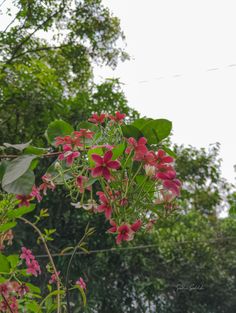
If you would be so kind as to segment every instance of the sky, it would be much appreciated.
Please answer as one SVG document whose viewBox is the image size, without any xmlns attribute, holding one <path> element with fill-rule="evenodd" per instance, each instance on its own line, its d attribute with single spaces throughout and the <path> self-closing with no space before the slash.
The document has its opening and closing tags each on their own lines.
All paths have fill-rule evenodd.
<svg viewBox="0 0 236 313">
<path fill-rule="evenodd" d="M 107 67 L 95 68 L 95 74 L 96 82 L 105 78 L 119 77 L 130 106 L 136 109 L 144 116 L 155 118 L 167 118 L 173 122 L 173 132 L 172 141 L 178 144 L 191 145 L 197 147 L 206 147 L 217 142 L 221 143 L 222 174 L 229 182 L 236 183 L 236 174 L 233 167 L 236 162 L 236 143 L 235 139 L 236 131 L 236 22 L 235 14 L 236 8 L 236 0 L 145 0 L 103 0 L 103 4 L 107 6 L 121 20 L 121 27 L 126 37 L 126 51 L 131 55 L 131 60 L 120 64 L 114 71 Z M 0 30 L 9 22 L 7 16 L 2 16 L 6 19 L 0 23 Z"/>
<path fill-rule="evenodd" d="M 196 1 L 188 0 L 134 0 L 104 0 L 103 3 L 110 8 L 114 15 L 120 18 L 122 29 L 126 37 L 126 49 L 132 60 L 119 64 L 115 71 L 105 67 L 95 69 L 97 80 L 107 77 L 119 77 L 124 84 L 123 88 L 130 106 L 138 110 L 142 115 L 154 118 L 167 118 L 173 122 L 173 132 L 172 141 L 178 144 L 191 145 L 197 147 L 207 147 L 216 142 L 221 143 L 222 172 L 223 176 L 232 183 L 236 183 L 234 167 L 236 163 L 236 142 L 234 137 L 236 133 L 236 22 L 235 14 L 236 2 L 228 0 L 200 0 Z"/>
</svg>

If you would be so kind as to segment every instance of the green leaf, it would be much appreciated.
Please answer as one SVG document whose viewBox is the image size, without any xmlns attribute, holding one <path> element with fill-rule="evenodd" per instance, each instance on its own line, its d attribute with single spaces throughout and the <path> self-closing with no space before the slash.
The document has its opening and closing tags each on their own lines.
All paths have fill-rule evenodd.
<svg viewBox="0 0 236 313">
<path fill-rule="evenodd" d="M 35 182 L 35 178 L 34 174 L 32 170 L 29 170 L 26 172 L 20 177 L 11 183 L 7 185 L 3 185 L 2 183 L 2 187 L 5 191 L 9 193 L 16 194 L 29 195 L 32 190 L 32 188 Z"/>
<path fill-rule="evenodd" d="M 30 168 L 31 162 L 38 156 L 32 155 L 23 155 L 19 157 L 10 162 L 6 169 L 5 173 L 3 177 L 2 183 L 3 187 L 15 181 L 24 174 L 26 173 L 26 171 Z"/>
<path fill-rule="evenodd" d="M 125 149 L 125 143 L 122 143 L 116 146 L 116 147 L 112 149 L 113 156 L 112 157 L 113 160 L 117 159 L 118 157 L 122 155 Z"/>
<path fill-rule="evenodd" d="M 25 149 L 24 150 L 24 154 L 31 154 L 40 156 L 46 153 L 47 151 L 46 149 L 33 146 L 29 145 L 31 146 L 29 146 Z"/>
<path fill-rule="evenodd" d="M 23 150 L 29 146 L 32 140 L 29 141 L 29 142 L 21 144 L 14 144 L 4 143 L 4 146 L 8 148 L 14 148 L 14 149 L 22 151 Z"/>
<path fill-rule="evenodd" d="M 158 119 L 154 120 L 151 120 L 144 124 L 144 125 L 141 129 L 142 132 L 144 136 L 148 140 L 148 144 L 156 144 L 160 142 L 162 140 L 166 138 L 170 135 L 172 127 L 172 123 L 168 120 L 164 119 Z"/>
<path fill-rule="evenodd" d="M 49 124 L 47 129 L 45 133 L 45 135 L 47 139 L 50 144 L 54 145 L 55 137 L 59 136 L 63 136 L 63 137 L 67 135 L 71 135 L 71 134 L 74 130 L 72 126 L 66 122 L 62 120 L 55 120 Z"/>
<path fill-rule="evenodd" d="M 10 271 L 10 267 L 7 257 L 5 256 L 1 253 L 0 254 L 0 272 L 3 273 L 9 273 Z"/>
<path fill-rule="evenodd" d="M 18 255 L 9 255 L 7 258 L 8 262 L 9 261 L 11 269 L 15 269 L 17 266 L 20 260 L 20 259 Z"/>
<path fill-rule="evenodd" d="M 26 285 L 30 290 L 31 293 L 41 294 L 41 292 L 40 288 L 39 288 L 36 286 L 30 283 L 26 283 Z"/>
<path fill-rule="evenodd" d="M 31 300 L 27 300 L 26 307 L 28 313 L 28 311 L 31 312 L 36 312 L 41 313 L 42 311 L 39 305 L 36 301 L 33 300 L 29 301 Z"/>
<path fill-rule="evenodd" d="M 136 127 L 132 125 L 124 125 L 121 127 L 122 129 L 123 136 L 127 138 L 132 137 L 136 139 L 137 141 L 140 138 L 144 136 L 142 132 Z"/>
<path fill-rule="evenodd" d="M 33 211 L 35 208 L 35 204 L 30 204 L 30 206 L 26 207 L 27 206 L 23 206 L 17 209 L 9 211 L 7 215 L 10 218 L 17 218 L 22 216 L 23 215 Z"/>
<path fill-rule="evenodd" d="M 3 233 L 16 226 L 17 223 L 15 222 L 8 222 L 10 223 L 6 223 L 2 225 L 0 225 L 0 233 Z"/>
<path fill-rule="evenodd" d="M 140 130 L 144 127 L 144 125 L 150 121 L 154 120 L 150 118 L 139 118 L 141 119 L 137 119 L 130 125 L 134 126 Z"/>
<path fill-rule="evenodd" d="M 177 158 L 177 157 L 176 153 L 164 145 L 162 145 L 162 148 L 168 155 L 174 157 L 172 158 Z"/>
<path fill-rule="evenodd" d="M 102 156 L 103 154 L 104 153 L 102 148 L 96 148 L 88 150 L 89 166 L 92 167 L 96 164 L 95 163 L 92 158 L 91 155 L 93 154 L 97 154 Z"/>
<path fill-rule="evenodd" d="M 77 127 L 78 131 L 80 129 L 87 129 L 92 131 L 95 132 L 99 131 L 99 127 L 96 125 L 92 123 L 85 121 L 83 121 L 79 123 Z"/>
</svg>

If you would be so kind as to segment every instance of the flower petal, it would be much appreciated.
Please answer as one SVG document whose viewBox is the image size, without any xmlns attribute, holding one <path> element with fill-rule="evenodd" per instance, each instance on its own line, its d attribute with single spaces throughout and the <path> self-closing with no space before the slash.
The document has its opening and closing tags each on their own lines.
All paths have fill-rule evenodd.
<svg viewBox="0 0 236 313">
<path fill-rule="evenodd" d="M 110 150 L 106 152 L 103 159 L 104 159 L 104 163 L 106 163 L 111 160 L 111 159 L 113 155 L 112 151 Z"/>
<path fill-rule="evenodd" d="M 107 180 L 110 180 L 111 176 L 110 172 L 108 168 L 103 167 L 102 169 L 102 173 L 103 177 Z"/>
<path fill-rule="evenodd" d="M 102 166 L 98 166 L 94 168 L 93 168 L 91 173 L 93 177 L 95 177 L 102 176 L 103 172 L 103 167 Z"/>
<path fill-rule="evenodd" d="M 110 161 L 107 163 L 107 167 L 113 169 L 118 169 L 120 166 L 120 162 L 118 161 Z"/>
<path fill-rule="evenodd" d="M 103 159 L 100 155 L 94 154 L 91 155 L 91 156 L 94 161 L 99 165 L 102 165 L 103 163 Z"/>
</svg>

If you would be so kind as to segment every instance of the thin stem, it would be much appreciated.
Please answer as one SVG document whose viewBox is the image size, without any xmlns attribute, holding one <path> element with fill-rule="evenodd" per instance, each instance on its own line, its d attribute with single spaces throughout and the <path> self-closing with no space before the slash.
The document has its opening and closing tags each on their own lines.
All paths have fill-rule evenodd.
<svg viewBox="0 0 236 313">
<path fill-rule="evenodd" d="M 58 155 L 62 153 L 60 152 L 50 152 L 52 153 L 43 154 L 40 156 L 38 156 L 42 158 L 45 157 L 53 157 Z M 12 155 L 13 154 L 9 155 L 3 154 L 4 155 L 0 155 L 0 159 L 16 158 L 20 156 L 21 155 L 14 155 L 16 154 Z"/>
<path fill-rule="evenodd" d="M 86 236 L 86 233 L 85 233 L 82 238 L 79 242 L 75 247 L 73 251 L 67 267 L 66 276 L 66 280 L 65 285 L 66 283 L 66 295 L 67 309 L 67 313 L 71 313 L 70 301 L 69 288 L 69 278 L 70 270 L 73 259 L 76 254 L 76 253 L 80 246 Z M 86 228 L 87 230 L 87 227 Z"/>
<path fill-rule="evenodd" d="M 19 219 L 23 221 L 27 224 L 28 224 L 39 234 L 40 238 L 42 241 L 47 254 L 51 264 L 56 278 L 57 284 L 57 292 L 58 290 L 57 299 L 57 313 L 59 313 L 61 312 L 60 305 L 60 293 L 59 295 L 60 289 L 60 281 L 56 267 L 49 249 L 47 245 L 46 241 L 42 233 L 38 227 L 34 224 L 32 223 L 28 220 L 22 217 L 19 217 Z"/>
</svg>

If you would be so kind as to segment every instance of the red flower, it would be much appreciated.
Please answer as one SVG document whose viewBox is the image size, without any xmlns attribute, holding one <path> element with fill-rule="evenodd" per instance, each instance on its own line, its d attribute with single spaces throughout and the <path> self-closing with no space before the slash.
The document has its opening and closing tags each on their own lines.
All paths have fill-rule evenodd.
<svg viewBox="0 0 236 313">
<path fill-rule="evenodd" d="M 122 241 L 129 241 L 133 239 L 133 235 L 134 233 L 131 228 L 128 224 L 124 224 L 120 226 L 117 229 L 118 234 L 116 238 L 116 242 L 117 244 L 121 244 Z"/>
<path fill-rule="evenodd" d="M 134 158 L 134 160 L 139 161 L 143 160 L 143 159 L 145 155 L 148 151 L 147 147 L 146 146 L 147 141 L 145 137 L 141 137 L 137 142 L 133 137 L 130 137 L 128 140 L 128 146 L 125 151 L 126 153 L 130 153 L 133 149 L 135 151 Z"/>
<path fill-rule="evenodd" d="M 108 219 L 108 221 L 111 217 L 112 211 L 112 207 L 110 205 L 109 201 L 103 192 L 97 192 L 97 194 L 99 197 L 100 202 L 101 204 L 97 207 L 97 211 L 100 212 L 104 212 L 105 214 L 106 219 Z"/>
<path fill-rule="evenodd" d="M 119 112 L 117 112 L 116 111 L 115 116 L 111 115 L 109 117 L 110 119 L 116 122 L 121 123 L 122 123 L 122 122 L 126 116 L 126 114 L 123 114 Z"/>
<path fill-rule="evenodd" d="M 136 232 L 140 229 L 142 224 L 141 220 L 137 220 L 136 222 L 131 225 L 131 227 L 132 231 Z"/>
<path fill-rule="evenodd" d="M 47 191 L 47 189 L 49 189 L 53 191 L 54 191 L 56 187 L 52 180 L 52 178 L 50 174 L 46 174 L 42 176 L 42 180 L 43 182 L 39 187 L 40 190 L 42 190 L 44 195 L 46 195 Z"/>
<path fill-rule="evenodd" d="M 74 132 L 74 137 L 68 135 L 63 137 L 59 136 L 55 138 L 56 142 L 55 143 L 56 146 L 63 145 L 72 145 L 76 147 L 83 146 L 81 142 L 80 141 L 80 137 L 78 136 L 76 136 L 76 132 Z"/>
<path fill-rule="evenodd" d="M 96 124 L 100 124 L 104 123 L 106 116 L 106 114 L 103 114 L 99 115 L 95 113 L 91 115 L 93 116 L 87 120 L 89 121 Z"/>
<path fill-rule="evenodd" d="M 24 206 L 28 207 L 30 205 L 30 201 L 33 199 L 31 195 L 16 195 L 16 199 L 20 200 L 20 203 L 18 205 L 19 207 Z"/>
<path fill-rule="evenodd" d="M 80 154 L 81 153 L 77 151 L 73 151 L 72 148 L 72 146 L 70 145 L 64 145 L 63 147 L 64 153 L 60 154 L 58 157 L 59 160 L 67 159 L 66 160 L 67 165 L 71 166 L 73 163 L 74 159 L 78 157 Z"/>
<path fill-rule="evenodd" d="M 116 160 L 115 161 L 111 161 L 113 153 L 110 150 L 105 153 L 104 157 L 100 157 L 102 156 L 96 154 L 92 154 L 92 158 L 96 163 L 95 169 L 94 167 L 92 170 L 92 176 L 94 177 L 103 176 L 106 180 L 110 180 L 111 176 L 110 169 L 118 169 L 120 166 L 120 162 Z"/>
<path fill-rule="evenodd" d="M 74 131 L 74 135 L 78 136 L 76 137 L 81 137 L 91 139 L 93 138 L 94 132 L 90 131 L 86 129 L 81 129 L 78 131 Z"/>
<path fill-rule="evenodd" d="M 110 225 L 113 227 L 111 227 L 106 231 L 109 233 L 116 233 L 117 231 L 117 226 L 115 222 L 116 221 L 110 220 Z"/>
<path fill-rule="evenodd" d="M 32 275 L 37 277 L 39 273 L 40 274 L 41 274 L 41 270 L 39 264 L 36 260 L 32 260 L 28 265 L 27 263 L 27 271 L 25 271 L 29 274 L 33 274 Z"/>
<path fill-rule="evenodd" d="M 79 280 L 76 281 L 76 285 L 79 285 L 82 289 L 86 289 L 86 284 L 83 279 L 83 278 L 80 277 Z"/>
<path fill-rule="evenodd" d="M 165 172 L 160 172 L 156 174 L 157 175 L 155 176 L 163 181 L 163 187 L 171 191 L 174 195 L 179 196 L 180 192 L 181 183 L 180 180 L 176 179 L 176 172 L 173 170 L 171 170 L 164 173 Z"/>
<path fill-rule="evenodd" d="M 30 249 L 25 248 L 27 247 L 22 247 L 21 250 L 22 252 L 20 256 L 21 259 L 25 259 L 26 263 L 30 263 L 32 259 L 33 261 L 35 258 Z"/>
</svg>

